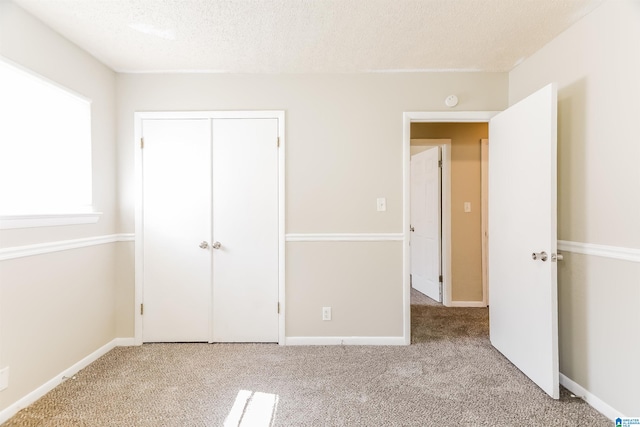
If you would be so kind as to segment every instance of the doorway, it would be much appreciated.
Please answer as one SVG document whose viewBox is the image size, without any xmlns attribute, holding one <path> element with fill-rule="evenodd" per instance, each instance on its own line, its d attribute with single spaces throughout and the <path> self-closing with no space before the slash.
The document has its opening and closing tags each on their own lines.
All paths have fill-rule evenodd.
<svg viewBox="0 0 640 427">
<path fill-rule="evenodd" d="M 403 114 L 403 186 L 404 190 L 403 223 L 403 230 L 409 230 L 411 225 L 410 206 L 410 200 L 409 196 L 411 183 L 411 171 L 410 167 L 411 149 L 411 123 L 488 123 L 490 119 L 498 113 L 497 111 L 481 111 L 479 112 L 408 112 Z M 409 238 L 404 238 L 403 251 L 405 260 L 403 278 L 403 312 L 405 339 L 408 343 L 410 337 L 411 323 L 410 316 L 410 292 L 411 288 L 410 281 L 410 253 Z M 443 247 L 443 302 L 451 304 L 450 297 L 450 287 L 451 272 L 447 266 L 447 262 L 452 258 L 446 254 L 447 249 Z M 443 228 L 442 232 L 443 246 L 446 239 L 450 237 L 450 223 L 448 232 L 446 222 L 451 215 L 443 211 L 442 218 Z M 443 197 L 443 210 L 447 208 L 445 199 Z M 443 173 L 443 185 L 445 185 L 445 173 Z M 443 168 L 447 166 L 447 162 L 443 162 Z M 443 196 L 447 190 L 443 189 Z"/>
<path fill-rule="evenodd" d="M 404 254 L 405 330 L 410 332 L 410 319 L 408 243 L 410 213 L 409 172 L 411 122 L 489 122 L 491 133 L 488 206 L 491 213 L 488 222 L 492 235 L 489 244 L 489 271 L 491 283 L 490 329 L 490 343 L 543 390 L 555 399 L 559 398 L 557 299 L 557 262 L 563 259 L 557 252 L 557 84 L 551 83 L 501 112 L 450 112 L 404 113 L 404 155 L 403 159 L 404 217 Z"/>
<path fill-rule="evenodd" d="M 136 293 L 135 344 L 146 342 L 284 342 L 284 112 L 262 112 L 188 112 L 136 113 L 136 170 L 137 180 L 136 227 Z"/>
<path fill-rule="evenodd" d="M 434 145 L 441 147 L 444 154 L 441 165 L 442 175 L 442 211 L 435 213 L 442 217 L 442 278 L 443 296 L 442 301 L 445 306 L 464 307 L 486 307 L 486 302 L 483 279 L 483 267 L 482 232 L 481 225 L 486 216 L 485 206 L 481 203 L 482 195 L 486 195 L 486 190 L 482 188 L 481 139 L 487 137 L 489 126 L 485 123 L 458 123 L 424 122 L 412 124 L 411 129 L 410 151 L 412 155 L 411 164 L 411 223 L 414 231 L 411 231 L 412 273 L 414 269 L 414 263 L 422 260 L 426 257 L 422 254 L 416 259 L 415 251 L 421 247 L 414 245 L 414 238 L 419 231 L 414 224 L 419 224 L 419 217 L 413 211 L 416 204 L 414 188 L 424 186 L 420 181 L 414 182 L 414 161 L 417 153 L 428 149 Z M 431 206 L 436 206 L 439 200 L 429 200 Z M 427 295 L 437 301 L 439 296 Z M 417 282 L 412 275 L 412 283 Z"/>
</svg>

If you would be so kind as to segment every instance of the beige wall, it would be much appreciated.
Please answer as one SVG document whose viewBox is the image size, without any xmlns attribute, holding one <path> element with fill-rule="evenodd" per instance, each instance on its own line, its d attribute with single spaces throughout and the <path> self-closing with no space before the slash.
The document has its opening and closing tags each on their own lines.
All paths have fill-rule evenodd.
<svg viewBox="0 0 640 427">
<path fill-rule="evenodd" d="M 118 242 L 116 253 L 116 286 L 115 303 L 116 325 L 116 337 L 134 337 L 134 316 L 135 312 L 134 307 L 135 265 L 135 246 L 134 242 Z"/>
<path fill-rule="evenodd" d="M 115 244 L 91 247 L 0 261 L 0 368 L 10 367 L 9 388 L 0 392 L 0 411 L 116 337 L 114 308 L 115 290 Z M 0 4 L 0 54 L 5 57 L 93 100 L 92 109 L 93 198 L 96 210 L 104 212 L 98 224 L 9 230 L 0 230 L 0 247 L 6 248 L 39 243 L 115 234 L 116 203 L 115 194 L 115 73 L 11 3 L 3 0 Z"/>
<path fill-rule="evenodd" d="M 402 73 L 396 74 L 291 75 L 151 74 L 118 74 L 118 115 L 120 232 L 134 232 L 133 157 L 135 146 L 133 139 L 133 115 L 135 111 L 190 110 L 229 110 L 266 109 L 286 111 L 287 233 L 382 232 L 400 232 L 402 220 L 402 113 L 406 111 L 442 110 L 444 97 L 453 92 L 466 94 L 457 107 L 462 110 L 499 110 L 506 106 L 506 73 Z M 375 208 L 375 198 L 387 196 L 387 213 L 378 213 Z"/>
<path fill-rule="evenodd" d="M 451 139 L 451 229 L 452 301 L 483 301 L 482 276 L 481 184 L 480 155 L 480 139 L 488 137 L 488 123 L 412 123 L 411 128 L 411 139 Z M 464 213 L 464 202 L 471 202 L 471 212 Z"/>
<path fill-rule="evenodd" d="M 400 74 L 290 75 L 197 75 L 118 74 L 118 115 L 120 232 L 134 232 L 134 111 L 270 109 L 286 111 L 286 233 L 402 233 L 402 113 L 407 111 L 444 110 L 444 98 L 451 93 L 463 94 L 458 108 L 465 110 L 501 110 L 506 104 L 506 75 L 498 73 L 406 73 Z M 287 336 L 316 336 L 328 333 L 334 336 L 400 336 L 402 332 L 402 303 L 391 304 L 402 299 L 402 245 L 385 242 L 352 243 L 344 242 L 288 242 L 286 248 L 287 327 Z M 327 304 L 334 306 L 336 320 L 321 322 L 321 307 Z M 129 311 L 133 313 L 133 277 L 131 273 L 129 286 L 121 288 L 129 293 L 121 301 L 130 301 Z M 376 212 L 376 197 L 387 197 L 387 212 Z M 341 254 L 345 259 L 336 259 L 335 254 Z"/>
<path fill-rule="evenodd" d="M 4 409 L 109 342 L 115 338 L 114 286 L 115 278 L 115 244 L 107 244 L 40 255 L 0 261 L 1 294 L 0 313 L 2 349 L 1 366 L 10 368 L 9 387 L 0 393 L 0 410 Z"/>
<path fill-rule="evenodd" d="M 640 2 L 633 0 L 609 0 L 509 73 L 509 96 L 511 105 L 551 81 L 558 81 L 558 172 L 559 238 L 563 240 L 613 246 L 640 250 L 640 147 L 637 129 L 640 92 Z M 559 267 L 559 307 L 561 371 L 621 413 L 630 416 L 640 414 L 640 312 L 640 268 L 639 263 L 571 253 Z"/>
<path fill-rule="evenodd" d="M 559 291 L 559 331 L 560 371 L 624 415 L 631 416 L 640 413 L 640 394 L 636 385 L 640 379 L 640 281 L 640 263 L 579 254 L 565 253 L 565 259 L 558 267 Z"/>
<path fill-rule="evenodd" d="M 401 308 L 403 301 L 400 285 L 402 281 L 402 242 L 343 242 L 338 244 L 331 242 L 288 242 L 287 247 L 287 281 L 286 300 L 287 306 L 286 329 L 288 337 L 309 336 L 339 337 L 366 336 L 398 337 L 403 335 L 403 320 Z M 332 321 L 321 320 L 321 309 L 324 305 L 332 307 Z"/>
</svg>

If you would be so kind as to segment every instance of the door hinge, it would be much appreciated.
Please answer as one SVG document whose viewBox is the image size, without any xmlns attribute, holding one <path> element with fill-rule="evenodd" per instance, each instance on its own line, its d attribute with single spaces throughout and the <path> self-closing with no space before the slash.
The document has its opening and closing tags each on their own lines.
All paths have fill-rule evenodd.
<svg viewBox="0 0 640 427">
<path fill-rule="evenodd" d="M 280 137 L 278 137 L 277 140 L 277 147 L 280 147 Z"/>
<path fill-rule="evenodd" d="M 142 138 L 140 138 L 140 148 L 143 149 L 144 147 L 144 139 Z"/>
<path fill-rule="evenodd" d="M 277 313 L 280 314 L 280 304 L 278 301 L 277 306 Z"/>
<path fill-rule="evenodd" d="M 438 163 L 438 167 L 442 168 L 443 164 L 442 165 L 442 160 L 439 160 Z"/>
<path fill-rule="evenodd" d="M 439 282 L 442 283 L 443 281 L 443 276 L 441 275 L 439 275 Z"/>
<path fill-rule="evenodd" d="M 144 308 L 143 304 L 140 304 L 140 315 L 143 315 L 144 313 Z"/>
</svg>

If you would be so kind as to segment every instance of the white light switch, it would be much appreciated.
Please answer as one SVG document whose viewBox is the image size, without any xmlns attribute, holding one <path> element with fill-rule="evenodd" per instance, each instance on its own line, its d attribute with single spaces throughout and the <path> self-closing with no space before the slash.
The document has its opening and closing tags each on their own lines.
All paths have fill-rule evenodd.
<svg viewBox="0 0 640 427">
<path fill-rule="evenodd" d="M 381 212 L 382 211 L 386 211 L 386 198 L 377 198 L 377 211 Z"/>
<path fill-rule="evenodd" d="M 466 213 L 471 212 L 471 203 L 469 202 L 464 202 L 464 212 Z"/>
</svg>

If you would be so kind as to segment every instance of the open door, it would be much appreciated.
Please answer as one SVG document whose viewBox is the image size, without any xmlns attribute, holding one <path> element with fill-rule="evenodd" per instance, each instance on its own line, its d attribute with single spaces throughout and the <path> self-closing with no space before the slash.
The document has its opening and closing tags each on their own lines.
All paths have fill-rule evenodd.
<svg viewBox="0 0 640 427">
<path fill-rule="evenodd" d="M 491 119 L 489 127 L 490 142 L 489 152 L 489 228 L 492 234 L 489 243 L 489 284 L 491 291 L 490 314 L 490 338 L 493 345 L 527 376 L 553 398 L 559 398 L 558 328 L 557 315 L 557 208 L 556 204 L 557 114 L 557 87 L 552 83 Z"/>
<path fill-rule="evenodd" d="M 436 146 L 422 152 L 411 156 L 411 259 L 411 279 L 412 287 L 436 301 L 442 302 L 440 283 L 441 221 L 441 185 L 440 162 L 440 147 Z"/>
</svg>

